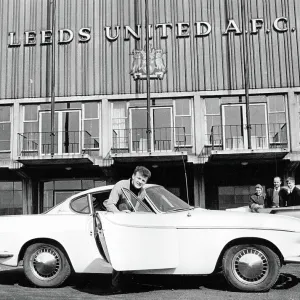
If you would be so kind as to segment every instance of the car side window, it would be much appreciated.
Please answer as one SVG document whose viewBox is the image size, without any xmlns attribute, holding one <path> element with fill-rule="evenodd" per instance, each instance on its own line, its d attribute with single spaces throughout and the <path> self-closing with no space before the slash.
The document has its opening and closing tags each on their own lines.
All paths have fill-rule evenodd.
<svg viewBox="0 0 300 300">
<path fill-rule="evenodd" d="M 92 200 L 94 211 L 106 211 L 106 207 L 103 204 L 104 201 L 108 199 L 111 191 L 110 190 L 108 191 L 100 192 L 92 194 Z"/>
<path fill-rule="evenodd" d="M 90 213 L 90 209 L 88 199 L 88 195 L 87 195 L 80 197 L 73 200 L 70 204 L 71 209 L 76 212 L 79 213 L 88 214 Z"/>
<path fill-rule="evenodd" d="M 145 199 L 140 199 L 134 194 L 129 190 L 123 188 L 122 190 L 126 198 L 126 199 L 132 208 L 133 211 L 140 212 L 152 212 L 151 208 L 149 208 L 147 204 L 144 200 Z"/>
</svg>

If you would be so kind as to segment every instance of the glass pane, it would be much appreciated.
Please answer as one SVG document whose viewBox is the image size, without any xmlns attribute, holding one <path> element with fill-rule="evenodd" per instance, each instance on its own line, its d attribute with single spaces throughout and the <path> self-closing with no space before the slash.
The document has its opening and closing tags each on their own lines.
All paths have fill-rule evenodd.
<svg viewBox="0 0 300 300">
<path fill-rule="evenodd" d="M 188 99 L 180 99 L 175 101 L 175 107 L 176 115 L 190 115 L 190 100 Z"/>
<path fill-rule="evenodd" d="M 242 101 L 239 96 L 234 96 L 236 97 L 223 97 L 221 98 L 221 102 L 222 104 L 237 103 L 241 103 Z"/>
<path fill-rule="evenodd" d="M 17 190 L 22 191 L 22 182 L 21 181 L 19 182 L 14 182 L 14 190 L 17 191 Z"/>
<path fill-rule="evenodd" d="M 176 117 L 175 120 L 175 126 L 178 127 L 182 127 L 184 128 L 184 132 L 187 134 L 191 134 L 191 117 L 185 116 L 187 117 Z"/>
<path fill-rule="evenodd" d="M 107 185 L 106 181 L 102 180 L 96 180 L 95 183 L 95 187 L 107 186 L 105 185 Z"/>
<path fill-rule="evenodd" d="M 84 129 L 87 133 L 89 135 L 93 137 L 99 137 L 99 121 L 98 119 L 95 119 L 91 120 L 85 120 L 84 123 Z"/>
<path fill-rule="evenodd" d="M 205 101 L 206 110 L 206 114 L 220 114 L 220 99 L 218 98 L 206 98 Z"/>
<path fill-rule="evenodd" d="M 0 190 L 13 190 L 13 182 L 0 182 Z M 1 199 L 1 196 L 0 198 Z M 1 204 L 1 201 L 0 202 Z"/>
<path fill-rule="evenodd" d="M 0 106 L 0 122 L 10 121 L 10 116 L 11 108 L 8 106 Z"/>
<path fill-rule="evenodd" d="M 225 148 L 227 149 L 231 149 L 244 148 L 244 133 L 243 114 L 243 110 L 242 106 L 225 106 L 224 109 L 224 122 L 225 124 L 224 129 L 225 137 L 224 135 Z"/>
<path fill-rule="evenodd" d="M 71 102 L 69 103 L 68 103 L 70 108 L 74 108 L 73 109 L 77 108 L 81 109 L 82 105 L 80 102 Z"/>
<path fill-rule="evenodd" d="M 38 105 L 25 105 L 24 108 L 24 121 L 37 121 L 38 119 Z"/>
<path fill-rule="evenodd" d="M 84 106 L 84 118 L 99 118 L 99 114 L 98 103 L 94 102 L 90 102 L 92 103 L 85 103 Z"/>
<path fill-rule="evenodd" d="M 71 180 L 69 181 L 55 181 L 55 189 L 58 190 L 73 190 L 71 189 L 77 190 L 81 190 L 81 180 Z"/>
<path fill-rule="evenodd" d="M 54 183 L 52 182 L 54 181 L 50 181 L 48 182 L 44 182 L 44 190 L 53 190 Z"/>
<path fill-rule="evenodd" d="M 88 198 L 86 194 L 85 196 L 76 199 L 72 201 L 70 205 L 73 210 L 79 213 L 82 213 L 86 214 L 90 213 L 89 203 L 88 202 Z"/>
<path fill-rule="evenodd" d="M 125 190 L 124 188 L 124 192 L 126 196 L 126 198 L 130 203 L 132 207 L 133 207 L 136 212 L 151 212 L 150 208 L 145 204 L 143 203 L 147 203 L 143 198 L 142 201 L 138 200 L 136 196 L 131 192 L 129 190 Z M 127 209 L 132 210 L 132 208 L 128 205 L 127 204 Z M 126 208 L 125 206 L 124 208 Z"/>
<path fill-rule="evenodd" d="M 285 111 L 285 109 L 284 96 L 280 95 L 272 95 L 274 96 L 269 96 L 269 112 L 276 112 L 280 111 L 281 112 Z"/>
<path fill-rule="evenodd" d="M 43 211 L 45 211 L 49 209 L 54 206 L 53 192 L 51 191 L 44 191 L 43 200 Z"/>
<path fill-rule="evenodd" d="M 154 109 L 153 112 L 153 124 L 154 130 L 153 134 L 154 142 L 154 146 L 155 150 L 170 150 L 172 147 L 172 130 L 171 125 L 172 127 L 171 118 L 171 109 L 167 108 L 161 108 L 159 109 Z"/>
<path fill-rule="evenodd" d="M 41 150 L 43 154 L 51 153 L 51 116 L 50 112 L 46 112 L 48 113 L 41 113 L 41 140 Z M 58 131 L 57 133 L 58 127 L 58 114 L 59 113 L 55 112 L 55 118 L 54 122 L 55 122 L 54 126 L 56 131 L 54 138 L 54 150 L 56 154 L 58 151 Z"/>
<path fill-rule="evenodd" d="M 74 195 L 75 192 L 71 191 L 66 191 L 64 192 L 55 192 L 55 205 L 56 205 L 62 202 L 68 198 L 69 197 L 73 195 Z"/>
<path fill-rule="evenodd" d="M 113 105 L 113 118 L 126 118 L 127 116 L 126 111 L 127 113 L 126 106 L 126 102 L 114 102 Z"/>
<path fill-rule="evenodd" d="M 251 125 L 254 124 L 266 124 L 266 109 L 265 105 L 250 105 L 250 119 Z"/>
<path fill-rule="evenodd" d="M 266 102 L 266 98 L 267 99 L 265 95 L 250 95 L 249 98 L 250 103 L 261 102 L 259 103 Z M 242 100 L 243 98 L 243 102 L 245 102 L 245 98 L 243 95 Z"/>
<path fill-rule="evenodd" d="M 146 132 L 147 128 L 147 113 L 146 109 L 131 109 L 132 123 L 132 147 L 133 151 L 146 151 L 147 149 L 147 136 Z"/>
<path fill-rule="evenodd" d="M 94 181 L 92 180 L 82 180 L 82 187 L 84 190 L 92 188 L 94 188 Z"/>
<path fill-rule="evenodd" d="M 27 122 L 25 123 L 24 124 L 24 131 L 25 133 L 36 132 L 36 134 L 39 130 L 39 126 L 38 122 Z"/>
</svg>

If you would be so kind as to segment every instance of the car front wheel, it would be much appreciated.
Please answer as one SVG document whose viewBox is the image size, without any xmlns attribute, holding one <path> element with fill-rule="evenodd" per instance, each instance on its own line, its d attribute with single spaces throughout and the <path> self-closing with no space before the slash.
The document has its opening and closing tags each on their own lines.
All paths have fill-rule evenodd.
<svg viewBox="0 0 300 300">
<path fill-rule="evenodd" d="M 252 292 L 261 292 L 268 291 L 276 282 L 279 276 L 281 264 L 278 255 L 269 248 L 262 245 L 257 245 L 246 244 L 242 245 L 237 245 L 230 248 L 224 253 L 222 264 L 224 275 L 229 284 L 238 290 Z"/>
<path fill-rule="evenodd" d="M 24 255 L 23 266 L 26 277 L 35 285 L 41 287 L 55 287 L 59 286 L 70 276 L 71 272 L 71 268 L 69 263 L 64 253 L 56 246 L 50 244 L 42 243 L 36 243 L 28 247 Z"/>
</svg>

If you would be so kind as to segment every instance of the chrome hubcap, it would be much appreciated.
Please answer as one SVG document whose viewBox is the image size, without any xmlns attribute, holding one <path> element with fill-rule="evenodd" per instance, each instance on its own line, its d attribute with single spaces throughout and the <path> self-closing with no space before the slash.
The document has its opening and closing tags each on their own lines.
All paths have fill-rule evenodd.
<svg viewBox="0 0 300 300">
<path fill-rule="evenodd" d="M 36 276 L 43 280 L 48 280 L 54 278 L 58 273 L 61 268 L 61 260 L 60 256 L 57 251 L 56 251 L 52 248 L 44 247 L 46 248 L 41 248 L 36 251 L 32 256 L 32 258 L 30 262 L 31 267 Z"/>
<path fill-rule="evenodd" d="M 234 257 L 232 264 L 234 274 L 237 279 L 242 282 L 248 284 L 257 284 L 263 281 L 267 276 L 269 272 L 269 264 L 267 256 L 261 251 L 255 248 L 247 248 L 238 252 Z"/>
</svg>

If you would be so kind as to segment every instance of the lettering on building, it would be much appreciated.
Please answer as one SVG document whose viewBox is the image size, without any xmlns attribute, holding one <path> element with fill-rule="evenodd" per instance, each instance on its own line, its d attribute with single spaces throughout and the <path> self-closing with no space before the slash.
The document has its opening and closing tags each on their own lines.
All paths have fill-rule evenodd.
<svg viewBox="0 0 300 300">
<path fill-rule="evenodd" d="M 213 25 L 206 21 L 198 21 L 193 24 L 186 22 L 179 22 L 175 24 L 167 23 L 150 24 L 148 30 L 149 38 L 152 39 L 154 35 L 158 35 L 162 39 L 167 39 L 171 33 L 177 37 L 175 38 L 196 38 L 205 37 L 211 34 L 213 27 Z M 52 34 L 52 30 L 40 30 L 42 31 L 28 30 L 30 31 L 25 31 L 23 36 L 18 36 L 16 32 L 8 32 L 8 47 L 19 47 L 23 44 L 25 46 L 45 45 L 49 45 L 53 43 Z M 115 26 L 108 26 L 104 27 L 104 35 L 107 41 L 113 42 L 118 40 L 122 35 L 125 42 L 131 39 L 137 40 L 141 40 L 144 35 L 142 33 L 142 25 L 137 25 L 133 27 L 126 25 L 122 27 L 118 25 Z M 271 28 L 267 28 L 263 19 L 261 18 L 254 18 L 249 21 L 249 25 L 246 33 L 254 34 L 265 31 L 268 34 L 272 30 L 279 33 L 287 32 L 288 30 L 295 31 L 295 28 L 289 28 L 288 19 L 285 17 L 278 17 L 273 21 Z M 58 44 L 68 44 L 72 42 L 77 34 L 77 41 L 80 43 L 88 43 L 91 39 L 91 28 L 85 27 L 81 29 L 76 33 L 72 30 L 67 28 L 58 30 L 57 41 Z M 243 33 L 243 29 L 242 25 L 237 23 L 234 19 L 229 19 L 226 26 L 221 33 L 226 36 L 230 34 L 239 35 Z"/>
</svg>

